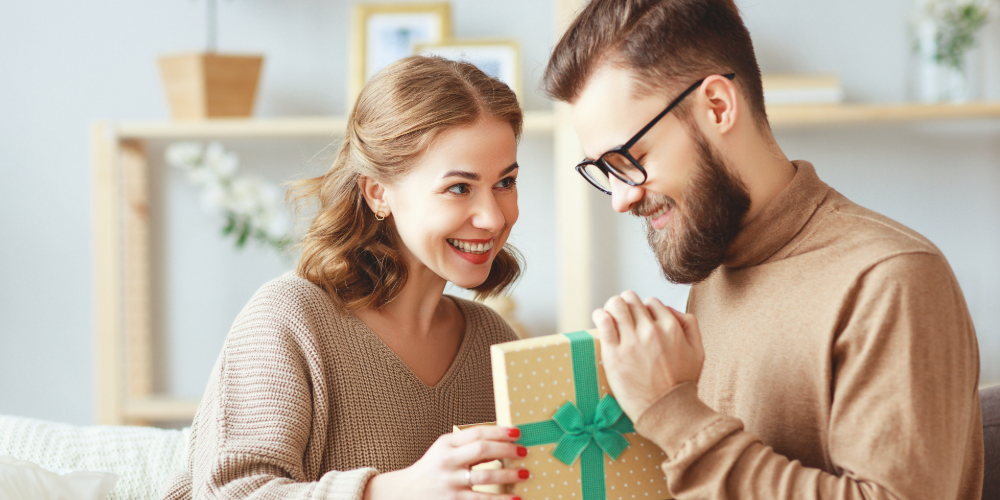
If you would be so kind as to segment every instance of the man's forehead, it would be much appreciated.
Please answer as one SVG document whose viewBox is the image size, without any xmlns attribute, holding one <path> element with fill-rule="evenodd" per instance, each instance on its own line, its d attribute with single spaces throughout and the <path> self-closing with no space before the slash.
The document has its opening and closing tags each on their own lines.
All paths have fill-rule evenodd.
<svg viewBox="0 0 1000 500">
<path fill-rule="evenodd" d="M 634 73 L 629 70 L 602 64 L 588 79 L 578 97 L 570 106 L 572 120 L 585 152 L 589 158 L 593 158 L 629 140 L 658 110 L 654 109 L 661 99 L 654 97 L 639 97 L 636 92 L 637 88 Z"/>
</svg>

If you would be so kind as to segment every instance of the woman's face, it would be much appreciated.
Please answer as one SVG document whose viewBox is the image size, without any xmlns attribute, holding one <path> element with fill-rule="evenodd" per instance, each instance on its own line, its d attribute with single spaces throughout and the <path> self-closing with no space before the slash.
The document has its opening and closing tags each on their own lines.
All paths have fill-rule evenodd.
<svg viewBox="0 0 1000 500">
<path fill-rule="evenodd" d="M 518 173 L 516 140 L 510 124 L 490 118 L 482 118 L 474 124 L 447 129 L 441 132 L 424 153 L 411 171 L 391 185 L 385 187 L 384 195 L 402 242 L 401 249 L 412 279 L 425 269 L 464 288 L 472 288 L 484 282 L 488 276 L 495 256 L 503 247 L 518 216 L 516 180 Z"/>
</svg>

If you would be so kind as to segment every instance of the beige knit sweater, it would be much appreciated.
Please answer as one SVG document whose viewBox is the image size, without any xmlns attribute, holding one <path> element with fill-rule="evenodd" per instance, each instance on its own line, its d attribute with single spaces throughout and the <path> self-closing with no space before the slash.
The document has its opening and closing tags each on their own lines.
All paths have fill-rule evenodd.
<svg viewBox="0 0 1000 500">
<path fill-rule="evenodd" d="M 945 258 L 933 244 L 910 229 L 854 204 L 819 180 L 811 164 L 796 161 L 797 172 L 791 184 L 740 233 L 725 264 L 692 289 L 687 309 L 699 319 L 707 359 L 698 385 L 684 383 L 662 397 L 637 420 L 637 429 L 660 445 L 670 458 L 662 464 L 671 490 L 678 499 L 979 499 L 983 472 L 982 426 L 977 387 L 980 368 L 976 336 L 960 288 Z"/>
<path fill-rule="evenodd" d="M 340 313 L 324 290 L 289 273 L 264 285 L 241 312 L 226 339 L 194 421 L 187 472 L 178 474 L 166 487 L 163 499 L 310 499 L 359 500 L 371 475 L 405 468 L 417 461 L 438 437 L 451 431 L 453 425 L 495 421 L 489 349 L 490 345 L 517 339 L 513 331 L 494 311 L 477 303 L 454 298 L 465 318 L 466 327 L 461 346 L 451 367 L 435 386 L 426 386 L 375 334 L 353 315 Z"/>
</svg>

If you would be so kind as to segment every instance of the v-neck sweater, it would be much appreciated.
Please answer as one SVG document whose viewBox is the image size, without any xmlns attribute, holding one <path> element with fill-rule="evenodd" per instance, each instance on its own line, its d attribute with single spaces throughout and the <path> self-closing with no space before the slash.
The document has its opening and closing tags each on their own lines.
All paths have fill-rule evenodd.
<svg viewBox="0 0 1000 500">
<path fill-rule="evenodd" d="M 821 181 L 810 163 L 798 161 L 793 181 L 737 234 L 723 265 L 691 289 L 687 310 L 698 318 L 706 359 L 699 382 L 680 384 L 659 399 L 637 419 L 637 430 L 657 443 L 669 457 L 662 465 L 670 489 L 677 499 L 980 499 L 983 473 L 982 423 L 977 389 L 980 366 L 975 332 L 961 290 L 944 256 L 930 241 L 900 224 L 857 205 Z"/>
<path fill-rule="evenodd" d="M 340 311 L 323 289 L 300 277 L 288 273 L 262 286 L 235 320 L 216 363 L 192 426 L 188 470 L 175 476 L 167 486 L 162 497 L 169 500 L 234 498 L 359 500 L 373 474 L 406 468 L 416 462 L 436 439 L 457 425 L 495 421 L 489 346 L 518 338 L 499 314 L 481 304 L 451 296 L 465 318 L 465 331 L 457 354 L 444 376 L 434 386 L 425 385 L 382 340 L 354 315 Z"/>
</svg>

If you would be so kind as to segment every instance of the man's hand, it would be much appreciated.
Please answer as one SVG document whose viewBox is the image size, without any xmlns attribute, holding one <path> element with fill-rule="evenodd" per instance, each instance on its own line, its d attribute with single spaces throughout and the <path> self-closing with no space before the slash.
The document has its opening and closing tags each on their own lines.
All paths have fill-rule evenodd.
<svg viewBox="0 0 1000 500">
<path fill-rule="evenodd" d="M 610 387 L 623 410 L 634 422 L 656 400 L 675 386 L 685 381 L 698 382 L 704 360 L 704 352 L 696 318 L 689 314 L 683 314 L 662 304 L 658 299 L 650 298 L 643 303 L 633 291 L 627 291 L 609 299 L 602 309 L 594 310 L 592 318 L 599 332 L 602 362 Z"/>
</svg>

